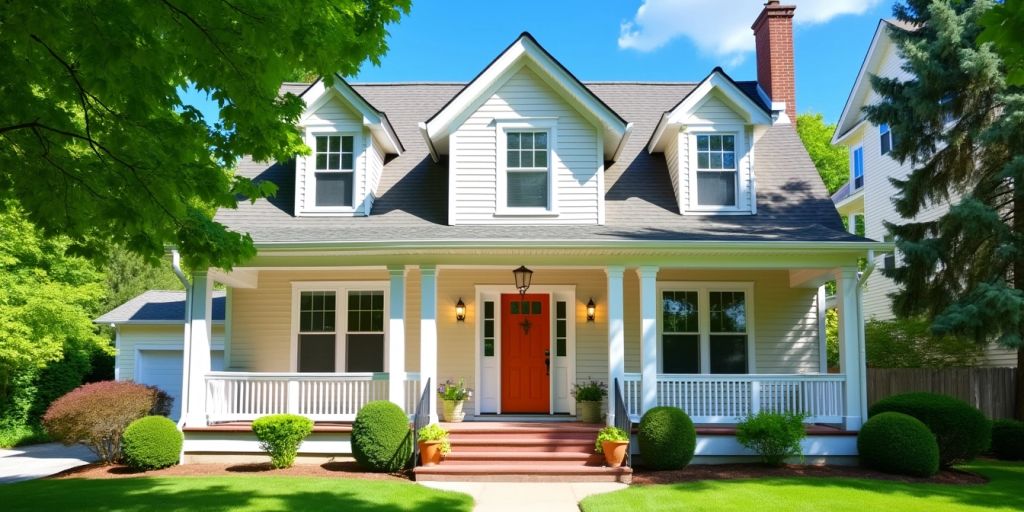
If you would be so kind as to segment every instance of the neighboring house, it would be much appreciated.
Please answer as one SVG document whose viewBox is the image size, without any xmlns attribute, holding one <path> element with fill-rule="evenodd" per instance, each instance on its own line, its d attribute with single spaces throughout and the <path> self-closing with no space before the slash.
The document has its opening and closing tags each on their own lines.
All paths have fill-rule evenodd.
<svg viewBox="0 0 1024 512">
<path fill-rule="evenodd" d="M 177 420 L 180 415 L 183 359 L 183 329 L 185 324 L 186 296 L 184 291 L 149 290 L 94 320 L 98 324 L 109 325 L 115 329 L 115 380 L 130 380 L 159 387 L 174 398 L 172 418 Z M 212 294 L 212 318 L 211 365 L 214 370 L 224 370 L 224 330 L 225 293 L 215 290 Z"/>
<path fill-rule="evenodd" d="M 245 422 L 266 414 L 294 411 L 320 422 L 303 453 L 335 455 L 349 452 L 346 424 L 369 399 L 390 399 L 412 415 L 422 394 L 432 399 L 423 414 L 437 421 L 434 385 L 463 377 L 476 392 L 466 406 L 469 419 L 551 420 L 575 414 L 572 385 L 595 378 L 609 384 L 608 423 L 637 418 L 655 405 L 680 406 L 701 426 L 698 457 L 750 455 L 736 443 L 729 425 L 758 410 L 803 412 L 814 426 L 804 450 L 812 458 L 855 455 L 855 436 L 866 414 L 858 258 L 890 246 L 847 233 L 790 120 L 796 118 L 791 26 L 793 8 L 770 0 L 754 25 L 758 52 L 758 81 L 736 81 L 717 68 L 696 83 L 581 82 L 527 33 L 518 38 L 467 84 L 397 83 L 351 85 L 336 77 L 333 84 L 284 84 L 281 92 L 297 94 L 308 105 L 298 124 L 312 153 L 285 163 L 241 162 L 239 174 L 279 185 L 276 197 L 218 212 L 217 220 L 252 237 L 259 254 L 231 270 L 194 271 L 183 396 L 186 459 L 259 451 Z M 826 373 L 823 283 L 838 281 L 842 374 Z M 224 372 L 211 371 L 213 282 L 227 286 Z M 513 271 L 522 265 L 532 270 L 532 281 L 521 296 Z M 574 450 L 591 453 L 593 431 Z M 564 450 L 540 450 L 539 462 Z"/>
<path fill-rule="evenodd" d="M 888 31 L 910 28 L 895 20 L 880 20 L 838 124 L 832 143 L 847 146 L 850 150 L 850 180 L 832 196 L 838 212 L 848 218 L 848 226 L 852 233 L 858 218 L 862 218 L 865 236 L 870 239 L 892 241 L 883 222 L 900 223 L 904 221 L 895 210 L 892 199 L 898 193 L 889 179 L 903 179 L 913 170 L 910 161 L 901 164 L 890 156 L 893 138 L 899 136 L 886 125 L 878 126 L 867 120 L 861 108 L 877 102 L 879 98 L 871 86 L 869 76 L 874 75 L 906 80 L 911 76 L 902 67 L 903 60 Z M 864 317 L 885 320 L 893 318 L 889 295 L 897 290 L 896 284 L 880 272 L 874 272 L 869 276 L 864 292 Z M 992 345 L 986 349 L 981 365 L 986 366 L 1016 367 L 1017 352 Z M 937 219 L 948 211 L 948 204 L 941 203 L 925 208 L 915 220 L 926 221 Z M 901 264 L 899 252 L 882 257 L 879 266 L 890 267 Z"/>
</svg>

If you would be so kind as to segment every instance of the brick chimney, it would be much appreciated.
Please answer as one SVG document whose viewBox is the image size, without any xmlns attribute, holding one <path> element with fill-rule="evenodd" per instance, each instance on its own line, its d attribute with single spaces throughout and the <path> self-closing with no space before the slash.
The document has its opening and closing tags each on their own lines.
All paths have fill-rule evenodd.
<svg viewBox="0 0 1024 512">
<path fill-rule="evenodd" d="M 795 123 L 796 119 L 795 84 L 795 76 L 792 29 L 792 21 L 796 7 L 795 5 L 780 5 L 780 0 L 767 0 L 763 9 L 751 27 L 754 32 L 756 42 L 757 78 L 761 86 L 773 102 L 785 102 L 787 116 Z"/>
</svg>

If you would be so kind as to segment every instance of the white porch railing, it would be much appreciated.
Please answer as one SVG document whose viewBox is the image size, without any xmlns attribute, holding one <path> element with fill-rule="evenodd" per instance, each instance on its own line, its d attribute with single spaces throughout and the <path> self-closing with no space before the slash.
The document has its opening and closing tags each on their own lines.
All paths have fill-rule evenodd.
<svg viewBox="0 0 1024 512">
<path fill-rule="evenodd" d="M 657 379 L 657 405 L 683 409 L 695 423 L 735 423 L 761 411 L 804 413 L 808 423 L 841 423 L 844 412 L 844 398 L 845 374 L 711 375 L 658 374 Z M 623 386 L 627 410 L 637 420 L 641 415 L 641 374 L 625 374 Z"/>
<path fill-rule="evenodd" d="M 360 407 L 371 401 L 388 399 L 388 373 L 261 373 L 239 372 L 211 372 L 206 375 L 207 403 L 207 419 L 211 422 L 238 421 L 250 421 L 265 415 L 287 413 L 305 416 L 315 421 L 344 421 L 353 420 Z M 406 412 L 411 411 L 418 396 L 418 374 L 406 374 L 404 385 L 406 393 L 404 401 Z"/>
</svg>

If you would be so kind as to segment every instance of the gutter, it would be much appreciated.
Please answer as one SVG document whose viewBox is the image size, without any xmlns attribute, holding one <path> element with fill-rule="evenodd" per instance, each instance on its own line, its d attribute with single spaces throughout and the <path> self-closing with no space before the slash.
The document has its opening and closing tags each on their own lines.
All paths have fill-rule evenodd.
<svg viewBox="0 0 1024 512">
<path fill-rule="evenodd" d="M 892 242 L 862 241 L 729 241 L 613 240 L 545 240 L 501 239 L 485 241 L 468 239 L 453 240 L 362 241 L 263 242 L 254 244 L 259 250 L 350 250 L 385 249 L 389 250 L 424 249 L 525 249 L 604 249 L 719 250 L 801 250 L 845 252 L 855 250 L 891 252 L 895 246 Z"/>
<path fill-rule="evenodd" d="M 180 267 L 181 260 L 180 253 L 175 249 L 171 251 L 172 261 L 172 269 L 184 287 L 186 296 L 185 307 L 183 351 L 183 357 L 186 364 L 183 364 L 183 385 L 181 395 L 181 414 L 178 421 L 178 425 L 179 431 L 184 426 L 186 408 L 189 398 L 190 364 L 186 363 L 190 361 L 191 342 L 192 300 L 192 294 L 191 284 Z"/>
</svg>

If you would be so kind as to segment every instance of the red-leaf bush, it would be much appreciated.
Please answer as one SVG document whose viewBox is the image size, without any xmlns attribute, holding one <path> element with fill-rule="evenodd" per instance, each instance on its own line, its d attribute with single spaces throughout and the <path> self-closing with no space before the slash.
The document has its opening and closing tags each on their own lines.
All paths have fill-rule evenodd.
<svg viewBox="0 0 1024 512">
<path fill-rule="evenodd" d="M 147 415 L 163 413 L 169 409 L 170 397 L 160 389 L 131 382 L 104 381 L 80 386 L 54 401 L 49 407 L 42 420 L 44 428 L 51 437 L 67 445 L 80 443 L 88 447 L 106 464 L 121 460 L 121 441 L 124 430 L 132 422 Z"/>
</svg>

